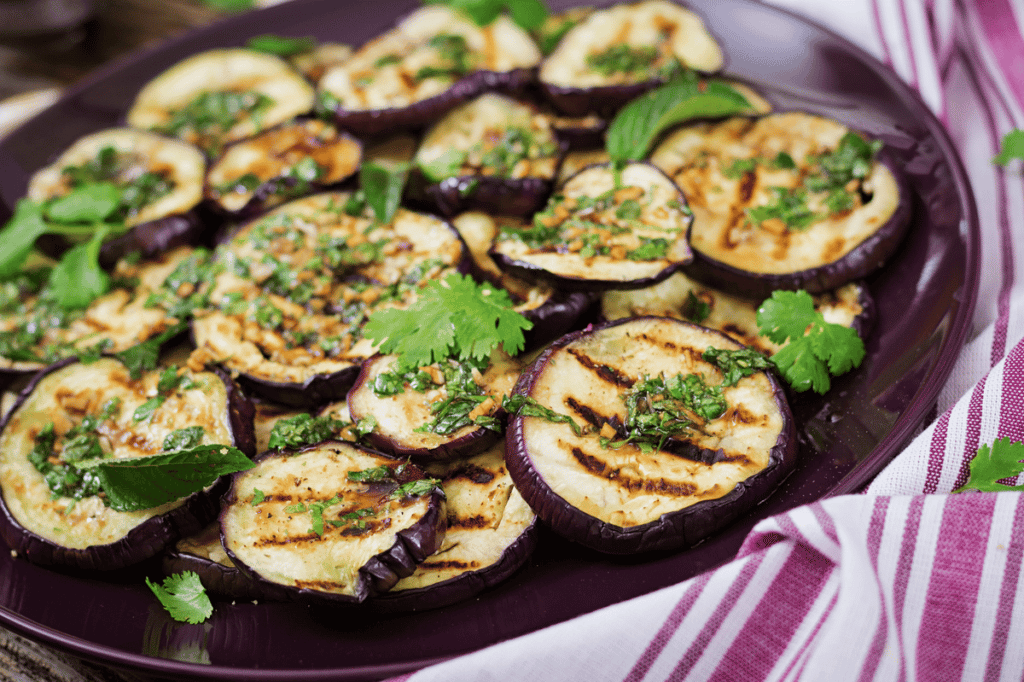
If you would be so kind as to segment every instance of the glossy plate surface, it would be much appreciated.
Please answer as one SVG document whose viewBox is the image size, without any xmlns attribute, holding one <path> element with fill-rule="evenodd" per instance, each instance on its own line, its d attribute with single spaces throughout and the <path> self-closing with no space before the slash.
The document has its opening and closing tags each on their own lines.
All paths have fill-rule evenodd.
<svg viewBox="0 0 1024 682">
<path fill-rule="evenodd" d="M 163 676 L 239 680 L 346 680 L 390 676 L 513 637 L 672 584 L 730 559 L 756 520 L 823 497 L 858 490 L 896 454 L 931 411 L 967 334 L 977 289 L 979 241 L 976 212 L 966 178 L 949 137 L 912 90 L 874 59 L 844 40 L 793 15 L 746 0 L 689 0 L 724 46 L 727 72 L 766 87 L 778 106 L 827 114 L 886 142 L 904 163 L 913 190 L 914 216 L 909 237 L 887 268 L 869 282 L 879 310 L 864 366 L 835 385 L 827 399 L 800 400 L 794 407 L 801 424 L 801 455 L 797 470 L 767 502 L 693 550 L 630 558 L 600 556 L 545 533 L 528 565 L 499 587 L 463 604 L 417 614 L 382 617 L 341 609 L 319 611 L 288 604 L 216 604 L 214 616 L 203 625 L 172 622 L 145 587 L 140 569 L 100 580 L 39 568 L 0 550 L 0 624 L 85 657 Z M 267 33 L 301 36 L 358 44 L 383 30 L 417 5 L 414 1 L 364 3 L 353 0 L 296 0 L 214 25 L 100 72 L 0 143 L 0 200 L 9 209 L 24 192 L 29 176 L 83 134 L 122 122 L 126 106 L 143 83 L 180 59 L 208 48 L 242 45 L 249 36 Z"/>
</svg>

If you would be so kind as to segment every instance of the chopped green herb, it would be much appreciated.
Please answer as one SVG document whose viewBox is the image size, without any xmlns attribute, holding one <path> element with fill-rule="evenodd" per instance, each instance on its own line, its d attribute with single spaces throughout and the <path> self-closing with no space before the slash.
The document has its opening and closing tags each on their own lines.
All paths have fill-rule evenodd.
<svg viewBox="0 0 1024 682">
<path fill-rule="evenodd" d="M 348 423 L 334 418 L 330 415 L 314 416 L 307 413 L 302 413 L 292 417 L 279 420 L 272 427 L 267 447 L 272 450 L 294 449 L 335 438 Z"/>
<path fill-rule="evenodd" d="M 681 313 L 687 320 L 696 324 L 700 324 L 707 319 L 711 312 L 711 305 L 697 296 L 691 289 L 687 294 L 686 298 L 681 309 Z"/>
<path fill-rule="evenodd" d="M 1003 137 L 1000 152 L 997 156 L 993 158 L 993 163 L 1002 166 L 1006 166 L 1012 159 L 1024 159 L 1024 130 L 1014 129 L 1009 132 Z"/>
<path fill-rule="evenodd" d="M 506 396 L 503 401 L 502 406 L 509 416 L 517 416 L 541 418 L 552 423 L 564 423 L 569 425 L 575 435 L 580 436 L 585 432 L 585 428 L 580 426 L 574 419 L 567 415 L 559 413 L 541 404 L 530 396 L 518 394 Z"/>
<path fill-rule="evenodd" d="M 742 378 L 760 371 L 766 371 L 774 365 L 760 352 L 751 348 L 745 348 L 734 350 L 721 349 L 712 347 L 706 350 L 702 356 L 704 360 L 716 365 L 723 373 L 723 385 L 728 386 L 734 385 Z"/>
<path fill-rule="evenodd" d="M 389 497 L 392 499 L 399 499 L 403 497 L 417 497 L 432 493 L 434 490 L 439 488 L 441 484 L 441 480 L 430 478 L 426 478 L 402 484 L 391 493 Z"/>
<path fill-rule="evenodd" d="M 262 490 L 254 488 L 254 494 L 251 502 L 251 506 L 256 506 L 262 503 L 266 499 L 266 495 Z"/>
<path fill-rule="evenodd" d="M 162 395 L 158 395 L 151 398 L 137 408 L 133 414 L 133 420 L 137 422 L 145 420 L 151 417 L 156 410 L 166 401 L 166 397 Z"/>
<path fill-rule="evenodd" d="M 807 194 L 805 190 L 773 186 L 768 188 L 774 196 L 770 203 L 745 209 L 748 219 L 754 226 L 759 226 L 767 220 L 776 219 L 781 220 L 788 229 L 799 230 L 805 229 L 822 217 L 807 206 Z"/>
</svg>

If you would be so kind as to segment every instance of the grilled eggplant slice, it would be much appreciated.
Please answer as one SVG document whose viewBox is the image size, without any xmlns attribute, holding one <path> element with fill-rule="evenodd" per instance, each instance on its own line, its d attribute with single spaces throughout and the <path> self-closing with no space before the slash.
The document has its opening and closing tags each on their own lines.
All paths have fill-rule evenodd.
<svg viewBox="0 0 1024 682">
<path fill-rule="evenodd" d="M 137 252 L 145 259 L 180 245 L 197 243 L 205 232 L 196 210 L 202 198 L 202 179 L 206 169 L 205 158 L 197 148 L 187 143 L 144 131 L 127 128 L 115 128 L 99 131 L 79 139 L 51 164 L 34 174 L 30 180 L 27 192 L 29 200 L 41 202 L 65 196 L 78 187 L 95 183 L 112 183 L 121 193 L 109 219 L 123 222 L 127 232 L 107 241 L 101 249 L 101 263 L 108 268 L 127 254 Z M 64 238 L 55 237 L 46 247 L 48 251 L 63 250 L 69 244 Z"/>
<path fill-rule="evenodd" d="M 309 51 L 297 53 L 288 57 L 288 61 L 312 83 L 317 83 L 328 69 L 341 64 L 351 57 L 353 49 L 350 45 L 333 42 L 322 42 L 317 44 Z"/>
<path fill-rule="evenodd" d="M 514 392 L 530 398 L 529 409 L 509 417 L 507 464 L 517 488 L 542 520 L 567 538 L 606 553 L 627 553 L 678 548 L 697 542 L 764 498 L 793 466 L 796 449 L 794 422 L 780 384 L 764 371 L 742 378 L 734 386 L 724 386 L 717 366 L 701 359 L 706 348 L 739 349 L 744 347 L 723 334 L 678 320 L 651 317 L 632 319 L 570 334 L 556 342 L 525 372 Z"/>
<path fill-rule="evenodd" d="M 314 119 L 298 119 L 283 124 L 249 139 L 232 144 L 217 161 L 212 164 L 206 178 L 205 196 L 218 211 L 233 217 L 253 216 L 295 197 L 307 195 L 344 181 L 358 170 L 361 157 L 361 144 L 354 138 L 336 129 L 333 125 Z"/>
<path fill-rule="evenodd" d="M 879 142 L 869 142 L 836 121 L 806 113 L 789 112 L 756 119 L 733 118 L 720 122 L 685 126 L 668 137 L 656 150 L 650 160 L 675 180 L 689 200 L 694 217 L 690 240 L 696 256 L 686 273 L 711 285 L 739 295 L 765 299 L 774 289 L 804 289 L 812 293 L 830 290 L 874 272 L 895 251 L 908 228 L 911 202 L 903 175 L 884 148 L 876 154 Z"/>
<path fill-rule="evenodd" d="M 195 534 L 181 539 L 162 556 L 161 565 L 165 575 L 171 575 L 190 570 L 198 575 L 204 588 L 209 594 L 232 600 L 245 601 L 284 601 L 289 598 L 285 587 L 250 577 L 239 571 L 228 556 L 221 542 L 219 522 L 214 521 Z"/>
<path fill-rule="evenodd" d="M 473 273 L 477 278 L 488 281 L 508 291 L 515 304 L 515 309 L 533 323 L 533 327 L 525 332 L 525 348 L 535 348 L 561 336 L 573 327 L 596 298 L 592 293 L 557 289 L 547 282 L 527 281 L 500 269 L 488 253 L 499 232 L 499 222 L 511 224 L 521 229 L 525 226 L 514 219 L 498 219 L 482 212 L 467 212 L 456 217 L 452 222 L 466 244 L 473 263 Z"/>
<path fill-rule="evenodd" d="M 531 104 L 494 93 L 486 93 L 450 112 L 427 132 L 416 154 L 408 188 L 410 199 L 431 206 L 445 216 L 452 216 L 467 210 L 478 210 L 494 214 L 528 216 L 542 208 L 551 191 L 563 150 L 553 131 L 551 118 Z"/>
<path fill-rule="evenodd" d="M 428 478 L 416 467 L 346 442 L 327 442 L 294 452 L 261 455 L 254 468 L 235 476 L 221 515 L 222 541 L 230 559 L 245 574 L 285 586 L 293 599 L 330 603 L 355 603 L 387 590 L 440 547 L 444 539 L 446 516 L 444 498 L 437 481 Z"/>
<path fill-rule="evenodd" d="M 720 70 L 723 63 L 722 51 L 699 17 L 689 10 L 666 0 L 646 0 L 638 3 L 622 4 L 595 11 L 566 33 L 540 67 L 539 78 L 541 85 L 554 106 L 568 116 L 581 116 L 593 112 L 609 117 L 629 100 L 688 69 L 709 73 Z"/>
<path fill-rule="evenodd" d="M 11 548 L 36 563 L 102 570 L 117 569 L 152 557 L 183 536 L 196 532 L 217 515 L 219 497 L 227 482 L 225 477 L 204 490 L 162 506 L 138 511 L 117 511 L 106 505 L 98 480 L 75 463 L 96 457 L 130 458 L 157 454 L 166 449 L 169 436 L 189 429 L 190 447 L 211 444 L 233 445 L 252 457 L 254 450 L 251 406 L 225 374 L 179 372 L 177 386 L 167 387 L 164 371 L 151 371 L 134 380 L 122 362 L 106 357 L 89 365 L 67 360 L 37 375 L 0 427 L 0 490 L 3 494 L 0 533 Z"/>
<path fill-rule="evenodd" d="M 240 382 L 262 398 L 292 406 L 308 407 L 343 398 L 356 376 L 361 361 L 375 352 L 372 342 L 361 337 L 361 328 L 372 309 L 410 304 L 425 279 L 445 276 L 462 265 L 464 247 L 453 227 L 434 216 L 399 209 L 390 225 L 380 225 L 365 216 L 345 213 L 352 197 L 351 193 L 322 193 L 287 203 L 245 226 L 218 250 L 218 262 L 224 266 L 210 294 L 212 308 L 197 312 L 193 325 L 197 364 L 215 362 L 238 374 Z"/>
<path fill-rule="evenodd" d="M 497 348 L 491 355 L 486 367 L 479 368 L 452 360 L 434 364 L 404 373 L 395 371 L 396 355 L 377 356 L 366 361 L 347 398 L 352 420 L 358 424 L 372 418 L 374 427 L 365 437 L 374 448 L 403 457 L 413 457 L 419 460 L 442 460 L 468 456 L 481 452 L 496 440 L 503 429 L 501 404 L 519 378 L 520 363 Z"/>
<path fill-rule="evenodd" d="M 504 442 L 498 442 L 485 452 L 471 458 L 431 463 L 424 466 L 429 475 L 440 480 L 447 500 L 447 531 L 441 548 L 420 564 L 412 575 L 402 579 L 388 592 L 367 602 L 382 610 L 403 611 L 436 608 L 469 598 L 507 578 L 526 562 L 536 545 L 536 516 L 513 485 L 504 462 Z"/>
<path fill-rule="evenodd" d="M 419 9 L 408 16 L 393 29 L 362 46 L 350 59 L 326 72 L 319 83 L 319 107 L 334 113 L 339 126 L 358 135 L 371 135 L 423 127 L 438 119 L 452 108 L 488 90 L 518 91 L 533 80 L 541 56 L 533 40 L 507 17 L 501 16 L 485 27 L 478 26 L 465 15 L 447 7 L 435 5 Z"/>
<path fill-rule="evenodd" d="M 692 260 L 687 234 L 691 219 L 684 196 L 671 180 L 656 168 L 647 163 L 628 163 L 620 170 L 610 165 L 588 167 L 569 179 L 551 199 L 543 212 L 534 216 L 532 226 L 522 230 L 503 229 L 489 253 L 500 267 L 526 278 L 545 279 L 574 290 L 596 290 L 644 287 L 661 280 Z"/>
<path fill-rule="evenodd" d="M 782 347 L 759 333 L 756 317 L 762 300 L 738 297 L 706 286 L 678 271 L 666 280 L 651 287 L 630 291 L 610 291 L 603 294 L 601 304 L 602 316 L 609 321 L 632 317 L 649 316 L 661 316 L 684 320 L 723 332 L 740 342 L 769 355 L 778 352 Z M 849 283 L 834 291 L 814 296 L 815 308 L 828 322 L 854 328 L 862 339 L 866 339 L 873 324 L 875 308 L 873 299 L 866 285 L 862 283 Z"/>
<path fill-rule="evenodd" d="M 11 296 L 0 316 L 0 373 L 21 374 L 35 372 L 52 363 L 71 356 L 99 351 L 118 352 L 154 337 L 180 321 L 180 312 L 172 308 L 178 295 L 175 273 L 195 253 L 190 247 L 181 247 L 149 260 L 136 263 L 120 262 L 114 272 L 114 280 L 120 285 L 95 300 L 83 311 L 70 311 L 59 308 L 45 294 L 45 271 L 27 272 L 5 284 Z M 155 296 L 169 279 L 175 282 L 174 300 Z"/>
<path fill-rule="evenodd" d="M 217 156 L 225 144 L 245 138 L 311 111 L 313 107 L 314 89 L 298 71 L 280 57 L 244 48 L 210 50 L 185 59 L 151 80 L 137 95 L 127 115 L 127 122 L 132 127 L 155 131 L 191 142 L 213 156 Z"/>
</svg>

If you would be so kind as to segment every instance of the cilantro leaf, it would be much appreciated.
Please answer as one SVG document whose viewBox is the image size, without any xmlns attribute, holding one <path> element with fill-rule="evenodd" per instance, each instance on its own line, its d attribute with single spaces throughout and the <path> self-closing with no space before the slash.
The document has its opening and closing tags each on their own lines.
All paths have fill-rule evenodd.
<svg viewBox="0 0 1024 682">
<path fill-rule="evenodd" d="M 991 448 L 986 444 L 979 447 L 970 464 L 970 474 L 967 482 L 952 492 L 956 493 L 972 490 L 987 492 L 994 492 L 1016 490 L 1024 490 L 1024 485 L 1011 485 L 1000 483 L 1000 479 L 1014 478 L 1024 471 L 1024 445 L 1020 442 L 1011 442 L 1009 438 L 1002 438 L 994 441 Z"/>
<path fill-rule="evenodd" d="M 715 117 L 754 112 L 751 104 L 737 91 L 723 81 L 711 80 L 701 83 L 693 72 L 686 72 L 678 79 L 670 82 L 630 102 L 616 116 L 610 125 L 606 137 L 606 147 L 612 161 L 620 163 L 643 158 L 656 137 L 668 127 L 690 119 Z"/>
<path fill-rule="evenodd" d="M 379 223 L 386 224 L 391 222 L 400 203 L 408 172 L 408 164 L 401 164 L 392 168 L 373 163 L 364 163 L 360 169 L 360 183 L 364 193 L 366 201 L 373 211 L 375 218 Z"/>
<path fill-rule="evenodd" d="M 1001 166 L 1005 166 L 1013 159 L 1024 159 L 1024 130 L 1015 129 L 1006 134 L 1002 139 L 1001 152 L 994 158 L 992 162 Z"/>
<path fill-rule="evenodd" d="M 147 585 L 170 615 L 175 620 L 192 624 L 202 623 L 212 615 L 213 606 L 197 574 L 190 571 L 186 571 L 166 577 L 161 584 L 153 583 L 147 576 L 145 580 Z"/>
<path fill-rule="evenodd" d="M 506 292 L 486 283 L 478 284 L 470 277 L 452 273 L 444 281 L 430 280 L 415 301 L 405 309 L 391 308 L 374 311 L 364 328 L 364 335 L 378 343 L 382 352 L 399 354 L 398 372 L 423 366 L 451 357 L 460 360 L 485 360 L 500 343 L 508 355 L 518 354 L 525 345 L 523 331 L 530 329 L 533 324 L 513 310 L 511 300 Z"/>
<path fill-rule="evenodd" d="M 152 508 L 187 496 L 208 486 L 221 475 L 249 469 L 254 465 L 239 449 L 225 445 L 211 444 L 190 449 L 148 456 L 119 459 L 96 459 L 77 463 L 78 468 L 91 470 L 99 479 L 108 499 L 110 507 L 116 511 L 134 511 Z"/>
<path fill-rule="evenodd" d="M 85 308 L 95 299 L 108 291 L 111 280 L 109 275 L 99 265 L 99 250 L 108 231 L 107 227 L 100 227 L 88 242 L 77 245 L 67 252 L 53 269 L 50 274 L 48 286 L 60 307 L 67 309 Z"/>
<path fill-rule="evenodd" d="M 865 355 L 864 343 L 852 329 L 828 322 L 814 308 L 814 301 L 806 291 L 776 291 L 762 304 L 757 313 L 757 322 L 760 332 L 776 343 L 786 345 L 771 357 L 771 361 L 794 390 L 800 392 L 812 389 L 821 395 L 830 389 L 830 375 L 839 375 L 859 366 Z"/>
<path fill-rule="evenodd" d="M 43 218 L 42 208 L 39 204 L 26 199 L 22 199 L 17 202 L 14 214 L 8 223 L 0 233 L 0 277 L 9 277 L 15 275 L 30 253 L 37 238 L 47 231 L 47 225 Z"/>
</svg>

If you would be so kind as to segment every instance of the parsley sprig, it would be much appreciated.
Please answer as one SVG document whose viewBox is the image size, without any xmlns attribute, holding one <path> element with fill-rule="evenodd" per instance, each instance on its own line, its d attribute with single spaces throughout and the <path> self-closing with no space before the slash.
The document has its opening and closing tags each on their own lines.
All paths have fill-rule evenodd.
<svg viewBox="0 0 1024 682">
<path fill-rule="evenodd" d="M 186 571 L 181 573 L 170 575 L 159 584 L 151 581 L 147 576 L 144 581 L 169 614 L 174 620 L 191 624 L 200 624 L 212 616 L 213 606 L 196 572 Z"/>
<path fill-rule="evenodd" d="M 1012 479 L 1024 472 L 1024 443 L 1012 441 L 1008 438 L 1001 438 L 994 441 L 991 447 L 986 444 L 980 446 L 971 461 L 968 481 L 954 491 L 956 493 L 972 490 L 987 492 L 994 492 L 1018 490 L 1024 490 L 1024 485 L 1011 485 L 1000 481 L 1004 479 Z"/>
<path fill-rule="evenodd" d="M 508 293 L 487 283 L 478 284 L 469 276 L 452 274 L 443 280 L 430 280 L 412 304 L 403 309 L 393 308 L 380 309 L 372 313 L 364 328 L 364 335 L 379 344 L 381 353 L 398 353 L 398 371 L 402 372 L 451 358 L 461 361 L 483 362 L 499 344 L 509 356 L 519 353 L 525 346 L 524 331 L 532 328 L 532 323 L 514 309 Z"/>
<path fill-rule="evenodd" d="M 757 313 L 757 324 L 761 333 L 777 344 L 787 344 L 771 357 L 771 361 L 794 390 L 801 392 L 811 389 L 820 394 L 827 392 L 831 385 L 830 376 L 838 376 L 860 365 L 865 355 L 864 343 L 854 329 L 825 321 L 821 313 L 815 310 L 813 299 L 805 290 L 795 291 L 776 291 L 762 304 Z"/>
</svg>

